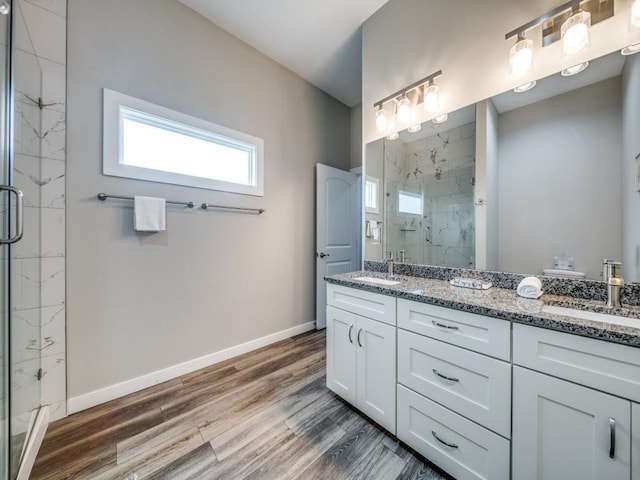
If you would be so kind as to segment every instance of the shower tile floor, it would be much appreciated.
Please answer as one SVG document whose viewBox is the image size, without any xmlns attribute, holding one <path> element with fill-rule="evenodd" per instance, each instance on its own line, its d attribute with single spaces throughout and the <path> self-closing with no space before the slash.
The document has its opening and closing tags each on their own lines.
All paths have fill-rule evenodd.
<svg viewBox="0 0 640 480">
<path fill-rule="evenodd" d="M 94 480 L 158 479 L 177 480 L 251 479 L 268 480 L 300 479 L 311 480 L 375 479 L 386 480 L 402 479 L 431 480 L 449 478 L 325 388 L 325 332 L 321 331 L 300 335 L 56 421 L 50 425 L 32 473 L 31 480 L 89 479 Z"/>
</svg>

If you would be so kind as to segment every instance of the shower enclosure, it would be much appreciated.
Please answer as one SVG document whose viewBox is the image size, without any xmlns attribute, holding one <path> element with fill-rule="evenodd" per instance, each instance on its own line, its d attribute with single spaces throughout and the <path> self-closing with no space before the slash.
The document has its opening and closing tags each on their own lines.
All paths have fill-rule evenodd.
<svg viewBox="0 0 640 480">
<path fill-rule="evenodd" d="M 41 221 L 39 203 L 39 191 L 36 181 L 24 182 L 23 178 L 38 179 L 39 174 L 24 175 L 25 171 L 40 168 L 39 136 L 41 120 L 38 91 L 41 87 L 41 69 L 37 62 L 26 61 L 27 57 L 19 55 L 21 46 L 13 45 L 13 31 L 18 27 L 14 10 L 19 8 L 18 3 L 1 0 L 0 5 L 0 255 L 0 313 L 1 317 L 0 340 L 0 478 L 25 480 L 47 424 L 47 408 L 41 409 L 41 321 L 40 317 L 41 287 Z M 21 122 L 13 122 L 17 116 Z M 21 73 L 16 79 L 16 71 Z"/>
<path fill-rule="evenodd" d="M 475 225 L 473 200 L 475 181 L 475 121 L 450 128 L 436 130 L 428 126 L 418 134 L 404 133 L 396 140 L 385 139 L 383 148 L 385 189 L 384 194 L 385 250 L 394 254 L 394 258 L 401 262 L 467 268 L 475 268 Z"/>
</svg>

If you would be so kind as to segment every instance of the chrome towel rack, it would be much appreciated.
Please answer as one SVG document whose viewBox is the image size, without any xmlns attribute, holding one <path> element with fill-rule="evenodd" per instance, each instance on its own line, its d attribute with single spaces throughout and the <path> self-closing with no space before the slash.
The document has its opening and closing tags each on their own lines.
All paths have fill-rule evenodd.
<svg viewBox="0 0 640 480">
<path fill-rule="evenodd" d="M 244 212 L 249 213 L 255 213 L 259 215 L 265 212 L 267 210 L 260 208 L 237 207 L 229 206 L 217 205 L 206 203 L 202 203 L 200 207 L 204 210 L 210 209 L 218 209 L 236 211 Z"/>
<path fill-rule="evenodd" d="M 104 201 L 108 198 L 112 198 L 126 200 L 134 200 L 134 197 L 128 196 L 113 195 L 111 194 L 100 193 L 96 196 L 99 200 Z M 195 205 L 194 202 L 186 202 L 166 200 L 166 204 L 183 205 L 193 209 Z"/>
</svg>

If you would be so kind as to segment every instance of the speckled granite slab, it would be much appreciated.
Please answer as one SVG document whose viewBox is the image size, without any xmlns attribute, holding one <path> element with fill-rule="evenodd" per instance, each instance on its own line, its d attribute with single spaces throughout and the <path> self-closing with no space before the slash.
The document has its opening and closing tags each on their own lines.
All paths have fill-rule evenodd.
<svg viewBox="0 0 640 480">
<path fill-rule="evenodd" d="M 494 287 L 516 290 L 518 285 L 522 279 L 530 275 L 457 268 L 395 263 L 395 274 L 442 280 L 449 280 L 455 277 L 471 278 L 491 282 Z M 606 284 L 601 281 L 578 279 L 570 279 L 546 277 L 541 275 L 532 275 L 538 277 L 542 282 L 544 292 L 548 294 L 600 301 L 605 301 L 607 297 Z M 621 296 L 623 305 L 634 306 L 640 306 L 640 284 L 624 285 Z M 379 262 L 365 261 L 365 270 L 374 272 L 387 273 L 387 267 L 385 263 Z"/>
<path fill-rule="evenodd" d="M 517 296 L 513 288 L 495 287 L 483 291 L 451 286 L 447 280 L 404 275 L 400 274 L 390 278 L 401 282 L 397 285 L 387 286 L 359 280 L 356 277 L 368 276 L 385 279 L 390 279 L 386 274 L 369 271 L 363 271 L 337 275 L 325 278 L 328 282 L 332 283 L 420 302 L 427 303 L 530 325 L 632 346 L 640 347 L 640 308 L 636 307 L 607 310 L 606 313 L 637 319 L 638 327 L 623 326 L 607 323 L 579 319 L 563 315 L 554 314 L 543 311 L 544 305 L 555 305 L 591 311 L 605 312 L 602 306 L 602 302 L 582 300 L 578 302 L 574 297 L 554 295 L 546 293 L 538 300 L 525 299 Z M 476 277 L 484 280 L 493 281 L 491 277 Z M 430 269 L 439 267 L 424 267 Z"/>
</svg>

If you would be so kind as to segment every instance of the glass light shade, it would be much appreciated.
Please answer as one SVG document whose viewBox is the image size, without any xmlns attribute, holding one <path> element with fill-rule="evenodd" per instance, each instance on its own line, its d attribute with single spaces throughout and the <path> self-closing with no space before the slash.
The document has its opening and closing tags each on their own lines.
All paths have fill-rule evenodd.
<svg viewBox="0 0 640 480">
<path fill-rule="evenodd" d="M 533 58 L 533 41 L 529 39 L 523 38 L 516 43 L 510 50 L 510 72 L 513 77 L 520 77 L 526 73 L 531 69 Z"/>
<path fill-rule="evenodd" d="M 635 0 L 633 4 L 632 3 L 631 14 L 631 25 L 634 27 L 640 27 L 640 0 Z"/>
<path fill-rule="evenodd" d="M 421 124 L 416 124 L 409 127 L 408 127 L 407 131 L 411 133 L 415 133 L 420 131 L 422 127 L 421 128 Z"/>
<path fill-rule="evenodd" d="M 10 5 L 7 0 L 4 0 L 0 1 L 0 14 L 3 15 L 8 15 L 10 11 Z"/>
<path fill-rule="evenodd" d="M 588 46 L 590 38 L 589 31 L 591 20 L 591 13 L 582 11 L 574 14 L 565 21 L 561 27 L 562 49 L 563 55 L 571 56 L 581 53 Z"/>
<path fill-rule="evenodd" d="M 397 102 L 397 114 L 398 120 L 400 124 L 405 124 L 410 122 L 411 116 L 411 105 L 409 100 L 405 95 Z"/>
<path fill-rule="evenodd" d="M 380 133 L 386 133 L 388 126 L 388 115 L 386 109 L 380 108 L 376 113 L 376 117 L 375 121 L 376 125 L 376 130 Z"/>
<path fill-rule="evenodd" d="M 395 140 L 399 138 L 399 136 L 398 132 L 394 132 L 386 137 L 388 141 L 389 140 Z"/>
<path fill-rule="evenodd" d="M 567 76 L 572 76 L 577 74 L 583 71 L 589 66 L 589 62 L 587 61 L 564 69 L 561 71 L 561 75 L 566 77 Z"/>
<path fill-rule="evenodd" d="M 424 110 L 428 113 L 436 113 L 439 109 L 439 87 L 436 85 L 430 85 L 425 89 L 424 96 Z"/>
</svg>

